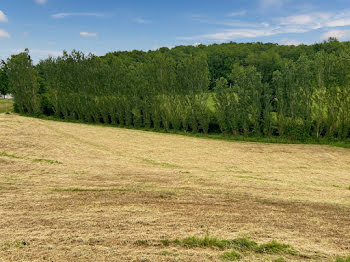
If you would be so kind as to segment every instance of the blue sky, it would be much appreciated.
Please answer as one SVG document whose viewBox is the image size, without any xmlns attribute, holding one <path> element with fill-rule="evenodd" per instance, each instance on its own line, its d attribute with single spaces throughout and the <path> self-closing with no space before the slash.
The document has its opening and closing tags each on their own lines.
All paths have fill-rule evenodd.
<svg viewBox="0 0 350 262">
<path fill-rule="evenodd" d="M 64 50 L 70 51 L 76 49 L 101 55 L 111 51 L 140 49 L 145 50 L 156 49 L 163 46 L 188 45 L 218 43 L 233 41 L 240 42 L 274 42 L 282 44 L 310 44 L 322 41 L 332 36 L 344 41 L 350 39 L 350 0 L 311 0 L 307 1 L 294 0 L 152 0 L 29 0 L 0 0 L 0 58 L 3 59 L 26 48 L 30 48 L 32 57 L 36 61 L 49 55 L 56 56 Z"/>
</svg>

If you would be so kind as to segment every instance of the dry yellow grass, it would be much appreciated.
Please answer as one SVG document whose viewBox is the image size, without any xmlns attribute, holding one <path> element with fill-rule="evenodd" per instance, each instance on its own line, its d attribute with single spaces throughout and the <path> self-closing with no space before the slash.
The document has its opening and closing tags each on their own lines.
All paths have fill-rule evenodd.
<svg viewBox="0 0 350 262">
<path fill-rule="evenodd" d="M 193 235 L 201 237 L 207 232 L 212 236 L 224 239 L 246 237 L 262 243 L 274 240 L 292 245 L 296 249 L 312 258 L 286 256 L 288 261 L 331 261 L 337 256 L 350 255 L 350 150 L 326 146 L 308 145 L 289 145 L 230 142 L 115 128 L 49 121 L 10 115 L 0 114 L 0 261 L 219 261 L 223 251 L 211 248 L 191 248 L 135 245 L 135 241 L 146 240 L 157 243 L 162 239 L 184 238 Z M 272 261 L 282 255 L 271 256 L 248 254 L 241 261 Z M 17 241 L 25 241 L 26 246 Z"/>
</svg>

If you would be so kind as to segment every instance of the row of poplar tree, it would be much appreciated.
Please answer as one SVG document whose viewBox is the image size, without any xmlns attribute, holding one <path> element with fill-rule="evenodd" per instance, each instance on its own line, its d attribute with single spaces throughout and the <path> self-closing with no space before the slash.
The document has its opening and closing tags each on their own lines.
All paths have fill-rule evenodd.
<svg viewBox="0 0 350 262">
<path fill-rule="evenodd" d="M 295 139 L 303 139 L 324 137 L 344 139 L 350 138 L 350 46 L 348 42 L 341 43 L 333 38 L 326 42 L 309 46 L 290 47 L 271 44 L 241 44 L 231 43 L 207 46 L 181 46 L 170 50 L 165 48 L 155 51 L 144 52 L 140 51 L 110 53 L 102 57 L 88 55 L 75 51 L 57 58 L 50 57 L 34 66 L 27 50 L 8 59 L 6 63 L 6 74 L 9 88 L 14 97 L 16 111 L 23 114 L 38 115 L 42 114 L 70 120 L 126 126 L 142 127 L 166 130 L 180 130 L 196 133 L 218 132 L 248 136 L 277 136 Z"/>
</svg>

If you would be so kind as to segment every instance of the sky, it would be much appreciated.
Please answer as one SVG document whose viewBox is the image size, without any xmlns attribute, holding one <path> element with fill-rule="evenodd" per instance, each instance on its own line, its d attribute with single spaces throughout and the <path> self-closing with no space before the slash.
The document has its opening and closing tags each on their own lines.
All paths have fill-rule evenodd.
<svg viewBox="0 0 350 262">
<path fill-rule="evenodd" d="M 0 60 L 29 48 L 32 58 L 36 62 L 49 56 L 57 56 L 62 54 L 62 50 L 70 51 L 74 49 L 98 55 L 103 55 L 108 52 L 123 50 L 154 50 L 165 46 L 170 48 L 179 45 L 192 45 L 231 42 L 270 42 L 289 45 L 310 44 L 322 41 L 331 37 L 336 37 L 342 41 L 350 40 L 350 0 L 201 0 L 21 0 L 0 0 Z"/>
</svg>

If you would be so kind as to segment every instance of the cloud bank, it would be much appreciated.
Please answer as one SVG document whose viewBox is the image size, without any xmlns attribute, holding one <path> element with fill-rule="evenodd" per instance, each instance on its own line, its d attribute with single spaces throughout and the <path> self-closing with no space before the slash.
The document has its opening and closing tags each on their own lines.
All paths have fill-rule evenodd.
<svg viewBox="0 0 350 262">
<path fill-rule="evenodd" d="M 186 36 L 178 37 L 179 40 L 209 40 L 222 41 L 233 40 L 243 38 L 249 38 L 264 37 L 283 34 L 298 33 L 306 33 L 314 30 L 323 29 L 328 30 L 332 28 L 350 26 L 350 10 L 347 10 L 339 12 L 320 12 L 304 13 L 283 17 L 275 18 L 270 21 L 253 24 L 243 21 L 223 22 L 217 21 L 216 24 L 220 25 L 224 25 L 231 28 L 224 28 L 215 32 L 206 34 L 191 36 Z M 341 30 L 334 30 L 324 34 L 324 36 L 333 35 L 339 39 L 346 37 L 348 33 Z M 266 4 L 272 4 L 273 1 L 279 2 L 276 0 L 265 0 Z M 208 23 L 208 21 L 200 20 L 196 19 L 197 22 Z"/>
<path fill-rule="evenodd" d="M 331 37 L 333 38 L 337 38 L 339 40 L 343 40 L 345 38 L 349 38 L 350 36 L 350 30 L 332 30 L 327 32 L 323 34 L 322 33 L 321 39 L 326 40 Z"/>
</svg>

